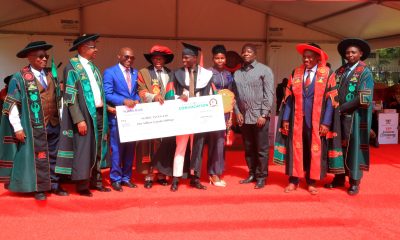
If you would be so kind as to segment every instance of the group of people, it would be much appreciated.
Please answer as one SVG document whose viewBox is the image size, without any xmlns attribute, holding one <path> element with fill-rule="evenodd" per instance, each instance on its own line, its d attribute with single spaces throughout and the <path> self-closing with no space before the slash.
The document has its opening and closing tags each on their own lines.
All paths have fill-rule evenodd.
<svg viewBox="0 0 400 240">
<path fill-rule="evenodd" d="M 16 55 L 20 58 L 27 58 L 29 64 L 8 78 L 7 91 L 3 100 L 0 133 L 0 179 L 10 191 L 32 193 L 36 200 L 45 200 L 48 192 L 61 196 L 70 195 L 59 183 L 66 181 L 74 182 L 78 195 L 92 197 L 92 190 L 104 192 L 112 191 L 103 184 L 101 168 L 110 167 L 109 179 L 113 190 L 123 192 L 123 187 L 136 188 L 132 180 L 133 159 L 136 158 L 136 170 L 144 175 L 144 188 L 150 188 L 156 183 L 166 186 L 170 184 L 170 191 L 178 191 L 180 178 L 190 178 L 190 187 L 203 190 L 208 188 L 200 182 L 204 145 L 208 145 L 208 155 L 207 170 L 210 183 L 224 188 L 227 184 L 222 178 L 225 161 L 225 130 L 124 143 L 120 143 L 116 110 L 116 105 L 134 109 L 136 104 L 157 102 L 161 105 L 170 100 L 186 101 L 190 98 L 217 94 L 227 89 L 233 92 L 235 96 L 233 111 L 242 134 L 249 175 L 239 184 L 255 183 L 254 188 L 260 189 L 265 186 L 268 173 L 269 146 L 268 131 L 274 97 L 274 79 L 272 71 L 269 67 L 257 61 L 257 49 L 255 44 L 245 44 L 241 50 L 242 66 L 233 73 L 226 70 L 226 48 L 222 45 L 215 45 L 212 50 L 214 66 L 208 69 L 204 68 L 200 62 L 201 48 L 183 42 L 182 67 L 172 71 L 165 66 L 174 60 L 174 53 L 167 46 L 155 45 L 144 56 L 150 65 L 140 70 L 133 68 L 135 58 L 134 51 L 128 47 L 121 48 L 117 55 L 117 64 L 101 72 L 93 62 L 98 52 L 96 44 L 99 34 L 78 36 L 69 51 L 77 51 L 65 67 L 63 78 L 58 79 L 56 68 L 46 68 L 49 57 L 46 51 L 53 47 L 44 41 L 31 42 Z M 303 64 L 294 70 L 287 84 L 281 106 L 274 152 L 274 162 L 286 165 L 286 173 L 289 177 L 289 183 L 285 190 L 288 194 L 299 186 L 299 178 L 305 176 L 309 193 L 317 194 L 316 181 L 322 179 L 328 172 L 336 174 L 332 183 L 325 185 L 329 188 L 342 187 L 348 174 L 350 181 L 349 194 L 358 194 L 362 170 L 368 170 L 369 165 L 368 142 L 371 115 L 373 82 L 371 72 L 362 60 L 368 57 L 370 49 L 365 41 L 358 39 L 345 39 L 338 46 L 339 52 L 348 62 L 335 72 L 325 65 L 328 55 L 316 44 L 299 44 L 296 49 L 302 56 Z M 232 126 L 232 113 L 225 113 L 227 130 Z"/>
</svg>

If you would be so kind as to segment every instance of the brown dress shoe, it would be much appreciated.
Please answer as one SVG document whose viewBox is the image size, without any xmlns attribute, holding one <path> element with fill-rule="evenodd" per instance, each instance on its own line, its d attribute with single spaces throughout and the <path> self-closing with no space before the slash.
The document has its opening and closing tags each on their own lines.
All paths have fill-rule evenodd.
<svg viewBox="0 0 400 240">
<path fill-rule="evenodd" d="M 286 187 L 285 187 L 284 191 L 285 193 L 289 193 L 293 191 L 297 190 L 298 184 L 288 183 L 290 184 Z"/>
</svg>

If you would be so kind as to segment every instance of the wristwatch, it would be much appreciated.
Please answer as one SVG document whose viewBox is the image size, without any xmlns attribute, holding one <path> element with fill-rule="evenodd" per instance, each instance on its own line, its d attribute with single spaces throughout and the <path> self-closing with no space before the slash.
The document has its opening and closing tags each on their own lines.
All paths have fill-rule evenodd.
<svg viewBox="0 0 400 240">
<path fill-rule="evenodd" d="M 267 115 L 266 114 L 262 114 L 261 117 L 267 119 Z"/>
</svg>

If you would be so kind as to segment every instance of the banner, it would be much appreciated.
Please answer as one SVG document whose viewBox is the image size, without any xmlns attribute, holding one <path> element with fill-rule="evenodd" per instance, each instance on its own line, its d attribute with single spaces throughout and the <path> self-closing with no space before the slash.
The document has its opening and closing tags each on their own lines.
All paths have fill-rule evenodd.
<svg viewBox="0 0 400 240">
<path fill-rule="evenodd" d="M 379 144 L 398 144 L 398 113 L 380 113 L 378 117 L 379 127 L 379 131 L 378 138 Z"/>
</svg>

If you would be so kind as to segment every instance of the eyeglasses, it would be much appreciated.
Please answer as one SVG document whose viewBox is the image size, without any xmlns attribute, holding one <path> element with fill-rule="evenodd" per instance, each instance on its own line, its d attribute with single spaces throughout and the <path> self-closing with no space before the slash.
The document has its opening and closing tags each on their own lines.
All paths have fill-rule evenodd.
<svg viewBox="0 0 400 240">
<path fill-rule="evenodd" d="M 98 48 L 94 45 L 84 45 L 86 46 L 90 49 L 96 49 Z"/>
<path fill-rule="evenodd" d="M 36 57 L 42 60 L 45 59 L 43 58 L 49 59 L 49 55 L 45 54 L 39 54 L 41 55 L 37 55 Z"/>
<path fill-rule="evenodd" d="M 133 56 L 126 55 L 124 57 L 126 60 L 131 59 L 129 60 L 133 60 L 136 58 Z"/>
</svg>

